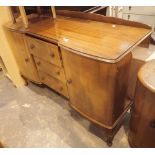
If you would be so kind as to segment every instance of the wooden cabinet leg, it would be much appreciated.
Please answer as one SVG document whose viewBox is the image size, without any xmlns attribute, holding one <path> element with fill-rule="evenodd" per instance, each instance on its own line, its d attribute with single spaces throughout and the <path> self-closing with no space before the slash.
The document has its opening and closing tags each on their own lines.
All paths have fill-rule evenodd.
<svg viewBox="0 0 155 155">
<path fill-rule="evenodd" d="M 133 103 L 130 108 L 130 115 L 132 113 L 133 109 L 133 105 L 134 107 Z"/>
<path fill-rule="evenodd" d="M 113 138 L 115 137 L 111 136 L 107 136 L 107 138 L 106 142 L 109 147 L 111 147 L 113 143 Z"/>
</svg>

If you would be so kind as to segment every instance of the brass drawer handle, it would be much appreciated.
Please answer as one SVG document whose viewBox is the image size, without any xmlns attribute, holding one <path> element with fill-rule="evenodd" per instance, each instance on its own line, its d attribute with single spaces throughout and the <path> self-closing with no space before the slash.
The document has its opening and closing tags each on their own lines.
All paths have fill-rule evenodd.
<svg viewBox="0 0 155 155">
<path fill-rule="evenodd" d="M 72 82 L 71 78 L 70 80 L 69 78 L 67 81 L 68 84 L 71 84 Z"/>
<path fill-rule="evenodd" d="M 63 89 L 63 87 L 59 87 L 61 88 L 58 90 L 62 91 Z"/>
<path fill-rule="evenodd" d="M 32 43 L 30 46 L 30 49 L 34 49 L 35 47 L 34 43 L 33 45 Z"/>
<path fill-rule="evenodd" d="M 150 123 L 150 127 L 155 128 L 155 121 L 153 121 Z"/>
</svg>

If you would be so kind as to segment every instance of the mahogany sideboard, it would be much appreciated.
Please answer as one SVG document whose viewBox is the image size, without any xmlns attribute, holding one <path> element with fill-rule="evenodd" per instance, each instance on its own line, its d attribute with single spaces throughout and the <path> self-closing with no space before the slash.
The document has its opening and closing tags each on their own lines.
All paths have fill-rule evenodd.
<svg viewBox="0 0 155 155">
<path fill-rule="evenodd" d="M 107 135 L 107 144 L 112 146 L 112 141 L 114 136 L 122 124 L 123 119 L 130 107 L 131 103 L 126 97 L 126 93 L 128 85 L 128 77 L 130 65 L 132 57 L 131 51 L 138 46 L 147 46 L 151 32 L 151 28 L 144 24 L 129 21 L 112 17 L 106 17 L 101 15 L 85 13 L 73 11 L 59 11 L 57 18 L 53 20 L 49 18 L 28 19 L 30 20 L 29 28 L 24 29 L 20 20 L 14 24 L 6 24 L 7 32 L 18 64 L 20 69 L 21 75 L 26 79 L 41 84 L 45 84 L 64 96 L 69 100 L 70 105 L 82 115 L 97 124 L 103 127 L 103 129 Z"/>
</svg>

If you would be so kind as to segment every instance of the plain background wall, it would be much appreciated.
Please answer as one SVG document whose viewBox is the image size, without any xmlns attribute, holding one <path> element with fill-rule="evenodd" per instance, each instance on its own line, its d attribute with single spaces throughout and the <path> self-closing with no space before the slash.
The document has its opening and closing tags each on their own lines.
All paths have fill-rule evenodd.
<svg viewBox="0 0 155 155">
<path fill-rule="evenodd" d="M 7 42 L 7 37 L 4 31 L 3 25 L 8 22 L 11 21 L 11 16 L 7 6 L 0 6 L 0 55 L 2 59 L 7 70 L 7 73 L 10 79 L 16 87 L 23 86 L 25 83 L 24 79 L 20 76 L 19 69 L 14 56 L 12 50 L 9 45 L 8 40 Z"/>
</svg>

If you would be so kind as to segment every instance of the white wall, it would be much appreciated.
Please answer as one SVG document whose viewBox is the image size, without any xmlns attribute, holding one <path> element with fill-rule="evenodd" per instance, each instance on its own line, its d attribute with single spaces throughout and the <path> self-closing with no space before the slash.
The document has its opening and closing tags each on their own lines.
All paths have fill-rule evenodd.
<svg viewBox="0 0 155 155">
<path fill-rule="evenodd" d="M 25 83 L 24 79 L 20 76 L 19 69 L 11 49 L 7 40 L 7 37 L 4 31 L 3 25 L 8 22 L 11 21 L 11 17 L 7 7 L 5 6 L 0 6 L 0 55 L 3 61 L 5 66 L 7 69 L 9 77 L 15 86 L 20 87 L 18 86 L 23 86 Z"/>
</svg>

